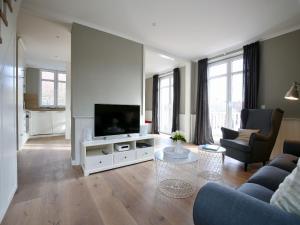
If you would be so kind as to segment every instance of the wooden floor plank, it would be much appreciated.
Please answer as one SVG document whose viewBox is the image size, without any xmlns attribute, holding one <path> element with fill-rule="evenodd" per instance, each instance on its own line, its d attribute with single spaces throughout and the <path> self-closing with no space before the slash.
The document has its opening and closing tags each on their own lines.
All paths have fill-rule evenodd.
<svg viewBox="0 0 300 225">
<path fill-rule="evenodd" d="M 84 177 L 80 167 L 70 165 L 70 142 L 65 140 L 61 137 L 31 139 L 25 146 L 24 150 L 18 153 L 18 190 L 1 225 L 183 225 L 193 225 L 192 212 L 193 204 L 196 194 L 186 199 L 172 199 L 161 194 L 157 189 L 155 167 L 153 161 L 133 165 Z M 253 172 L 262 165 L 252 165 L 249 172 L 244 172 L 242 164 L 234 160 L 226 158 L 223 170 L 223 185 L 235 187 L 246 181 Z M 208 182 L 197 174 L 197 190 Z M 197 152 L 197 146 L 187 145 L 193 151 Z M 166 144 L 169 140 L 161 140 L 159 144 Z M 184 173 L 189 174 L 188 169 Z"/>
</svg>

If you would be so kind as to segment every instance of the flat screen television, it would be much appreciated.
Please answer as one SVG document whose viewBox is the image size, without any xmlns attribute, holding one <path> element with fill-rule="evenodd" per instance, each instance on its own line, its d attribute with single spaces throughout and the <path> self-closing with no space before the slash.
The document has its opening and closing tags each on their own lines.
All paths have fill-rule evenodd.
<svg viewBox="0 0 300 225">
<path fill-rule="evenodd" d="M 100 104 L 95 104 L 94 125 L 94 137 L 125 134 L 139 133 L 140 129 L 140 105 L 122 105 Z"/>
</svg>

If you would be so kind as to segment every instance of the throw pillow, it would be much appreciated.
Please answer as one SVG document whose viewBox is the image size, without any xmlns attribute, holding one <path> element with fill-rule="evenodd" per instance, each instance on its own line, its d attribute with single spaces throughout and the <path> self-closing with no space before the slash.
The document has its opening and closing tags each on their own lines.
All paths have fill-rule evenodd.
<svg viewBox="0 0 300 225">
<path fill-rule="evenodd" d="M 286 177 L 284 181 L 280 184 L 278 189 L 275 192 L 272 197 L 270 201 L 271 205 L 273 205 L 287 212 L 296 214 L 300 216 L 300 161 L 299 159 L 297 166 L 292 172 L 291 174 Z"/>
<path fill-rule="evenodd" d="M 235 139 L 241 140 L 247 142 L 249 142 L 250 137 L 252 133 L 257 133 L 260 131 L 256 129 L 239 129 L 238 133 L 239 133 L 238 137 Z"/>
</svg>

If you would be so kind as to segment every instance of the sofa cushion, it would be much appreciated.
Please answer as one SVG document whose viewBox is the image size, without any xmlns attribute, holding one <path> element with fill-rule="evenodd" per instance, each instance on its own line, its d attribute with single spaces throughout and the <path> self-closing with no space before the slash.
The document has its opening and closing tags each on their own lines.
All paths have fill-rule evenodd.
<svg viewBox="0 0 300 225">
<path fill-rule="evenodd" d="M 293 155 L 287 154 L 282 154 L 278 156 L 273 160 L 268 165 L 272 166 L 285 170 L 289 172 L 292 172 L 295 167 L 296 169 L 296 165 L 295 160 L 296 160 L 299 158 Z"/>
<path fill-rule="evenodd" d="M 237 189 L 237 190 L 255 198 L 263 201 L 269 203 L 272 196 L 274 192 L 271 190 L 258 184 L 252 183 L 244 183 L 244 184 Z"/>
<path fill-rule="evenodd" d="M 226 147 L 235 149 L 240 150 L 244 152 L 250 152 L 251 150 L 250 146 L 249 146 L 248 142 L 242 140 L 234 139 L 220 139 L 221 146 L 226 148 Z"/>
<path fill-rule="evenodd" d="M 280 183 L 282 183 L 286 176 L 288 176 L 290 173 L 286 171 L 276 167 L 270 166 L 265 166 L 260 169 L 253 175 L 252 175 L 248 181 L 248 183 L 255 183 L 263 186 L 273 191 L 275 191 L 277 190 Z"/>
</svg>

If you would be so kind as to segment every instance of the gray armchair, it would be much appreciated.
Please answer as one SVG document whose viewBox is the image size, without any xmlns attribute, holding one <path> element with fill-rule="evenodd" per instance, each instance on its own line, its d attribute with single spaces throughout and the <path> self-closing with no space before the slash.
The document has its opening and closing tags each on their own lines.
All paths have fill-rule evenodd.
<svg viewBox="0 0 300 225">
<path fill-rule="evenodd" d="M 247 167 L 249 163 L 261 162 L 264 164 L 268 161 L 275 143 L 277 137 L 284 112 L 280 109 L 271 110 L 269 109 L 243 109 L 241 112 L 241 128 L 246 129 L 257 129 L 261 130 L 257 133 L 253 133 L 250 137 L 249 143 L 242 140 L 235 139 L 238 137 L 238 133 L 239 132 L 222 127 L 223 138 L 219 141 L 222 147 L 226 148 L 226 155 L 230 157 L 238 160 L 245 163 L 244 169 L 247 171 Z"/>
</svg>

